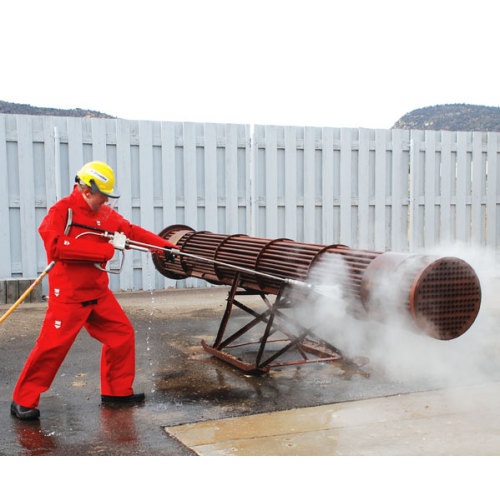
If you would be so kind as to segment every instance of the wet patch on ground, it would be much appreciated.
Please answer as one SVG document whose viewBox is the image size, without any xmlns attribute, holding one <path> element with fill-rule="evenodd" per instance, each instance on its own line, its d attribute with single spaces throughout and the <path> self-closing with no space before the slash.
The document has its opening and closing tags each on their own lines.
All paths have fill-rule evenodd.
<svg viewBox="0 0 500 500">
<path fill-rule="evenodd" d="M 344 402 L 440 388 L 435 379 L 412 382 L 389 375 L 373 363 L 360 360 L 361 368 L 341 361 L 275 368 L 265 375 L 250 375 L 209 355 L 201 346 L 202 339 L 210 345 L 214 342 L 225 305 L 224 295 L 211 306 L 201 301 L 202 307 L 185 307 L 176 311 L 164 309 L 160 301 L 144 294 L 141 302 L 136 298 L 124 306 L 136 330 L 136 377 L 135 390 L 146 392 L 146 403 L 128 408 L 112 408 L 101 405 L 99 371 L 101 345 L 85 332 L 81 332 L 58 373 L 50 390 L 42 396 L 40 404 L 41 421 L 33 423 L 20 422 L 9 415 L 9 407 L 15 383 L 38 334 L 44 315 L 44 306 L 28 307 L 16 312 L 2 327 L 0 338 L 0 357 L 3 377 L 0 383 L 0 423 L 2 430 L 0 438 L 0 455 L 190 455 L 194 452 L 164 431 L 165 427 Z M 248 321 L 246 315 L 236 313 L 232 319 L 234 329 Z M 257 347 L 250 345 L 237 355 L 255 357 Z"/>
</svg>

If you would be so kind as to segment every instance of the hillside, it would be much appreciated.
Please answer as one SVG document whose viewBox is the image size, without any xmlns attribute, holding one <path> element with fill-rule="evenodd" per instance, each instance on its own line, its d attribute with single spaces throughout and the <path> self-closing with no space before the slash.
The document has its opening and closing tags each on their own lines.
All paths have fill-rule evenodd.
<svg viewBox="0 0 500 500">
<path fill-rule="evenodd" d="M 75 109 L 62 109 L 39 107 L 33 106 L 26 104 L 18 104 L 0 100 L 0 113 L 11 114 L 45 115 L 46 116 L 66 116 L 73 117 L 96 118 L 114 118 L 114 117 L 101 112 L 77 108 Z"/>
<path fill-rule="evenodd" d="M 444 130 L 457 131 L 500 131 L 500 107 L 463 104 L 447 104 L 426 107 L 414 110 L 404 115 L 393 125 L 392 129 Z"/>
<path fill-rule="evenodd" d="M 462 131 L 491 131 L 500 132 L 500 107 L 464 104 L 442 104 L 416 109 L 402 116 L 391 128 L 395 129 L 439 130 Z M 71 109 L 63 109 L 40 107 L 24 104 L 13 103 L 0 100 L 0 113 L 9 114 L 26 114 L 33 115 L 82 117 L 87 118 L 114 118 L 116 117 L 97 111 L 79 108 Z"/>
</svg>

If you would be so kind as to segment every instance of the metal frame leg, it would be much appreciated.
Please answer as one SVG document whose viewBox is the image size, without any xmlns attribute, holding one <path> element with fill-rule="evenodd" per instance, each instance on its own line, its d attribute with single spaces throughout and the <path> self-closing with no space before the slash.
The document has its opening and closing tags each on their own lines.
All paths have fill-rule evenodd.
<svg viewBox="0 0 500 500">
<path fill-rule="evenodd" d="M 245 290 L 237 291 L 241 280 L 240 273 L 236 273 L 231 287 L 228 293 L 226 308 L 220 323 L 215 342 L 212 346 L 208 346 L 205 341 L 201 341 L 203 348 L 212 355 L 246 372 L 260 374 L 268 372 L 270 368 L 292 365 L 321 362 L 337 361 L 344 357 L 339 350 L 315 336 L 311 328 L 307 328 L 294 322 L 294 328 L 289 328 L 286 322 L 293 322 L 282 310 L 290 306 L 289 300 L 285 293 L 285 287 L 281 288 L 273 304 L 268 300 L 267 294 Z M 234 305 L 254 318 L 241 328 L 224 339 L 230 317 L 233 310 Z M 224 350 L 239 347 L 249 344 L 258 344 L 259 346 L 255 361 L 251 362 L 245 361 Z M 235 298 L 238 295 L 260 295 L 267 308 L 261 313 L 255 311 Z M 258 341 L 243 342 L 238 344 L 234 342 L 261 322 L 266 325 L 264 333 Z M 301 359 L 293 361 L 275 362 L 281 356 L 292 348 L 297 351 Z M 286 345 L 266 358 L 265 354 L 268 344 L 274 342 L 286 342 Z M 286 338 L 272 339 L 271 337 L 278 331 L 284 334 Z M 312 355 L 315 359 L 309 359 L 306 353 Z"/>
</svg>

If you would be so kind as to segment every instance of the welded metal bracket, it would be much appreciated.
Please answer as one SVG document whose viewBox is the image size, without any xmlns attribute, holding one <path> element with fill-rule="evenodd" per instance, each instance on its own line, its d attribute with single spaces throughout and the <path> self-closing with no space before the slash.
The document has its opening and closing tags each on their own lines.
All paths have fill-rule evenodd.
<svg viewBox="0 0 500 500">
<path fill-rule="evenodd" d="M 316 336 L 311 329 L 297 323 L 297 320 L 289 317 L 286 312 L 292 305 L 286 285 L 282 286 L 273 303 L 269 299 L 268 294 L 246 289 L 240 287 L 241 278 L 240 273 L 236 273 L 228 294 L 226 307 L 214 343 L 210 346 L 202 340 L 203 349 L 215 357 L 249 373 L 256 374 L 266 373 L 272 368 L 321 362 L 331 362 L 341 360 L 345 363 L 354 364 L 345 357 L 340 350 Z M 227 333 L 228 322 L 235 306 L 253 317 L 250 321 L 233 333 Z M 238 300 L 237 296 L 251 296 L 259 295 L 262 299 L 265 307 L 263 311 L 259 312 Z M 262 322 L 265 326 L 265 330 L 258 340 L 252 339 L 241 343 L 241 338 Z M 257 352 L 244 352 L 246 359 L 227 351 L 231 349 L 243 348 L 253 344 L 258 346 Z M 293 354 L 292 359 L 280 360 L 285 354 L 289 357 Z M 278 343 L 283 346 L 279 349 L 271 349 Z M 274 334 L 280 334 L 278 338 Z"/>
</svg>

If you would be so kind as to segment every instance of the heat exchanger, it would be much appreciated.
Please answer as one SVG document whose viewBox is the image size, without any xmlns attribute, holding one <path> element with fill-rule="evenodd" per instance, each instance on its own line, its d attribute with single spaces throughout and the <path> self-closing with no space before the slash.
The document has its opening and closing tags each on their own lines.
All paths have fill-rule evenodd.
<svg viewBox="0 0 500 500">
<path fill-rule="evenodd" d="M 444 257 L 353 249 L 342 245 L 323 245 L 302 243 L 283 238 L 269 239 L 250 237 L 242 234 L 224 235 L 204 231 L 198 232 L 187 226 L 175 225 L 164 229 L 159 235 L 180 247 L 179 257 L 172 264 L 156 254 L 153 258 L 156 269 L 166 277 L 176 279 L 196 277 L 215 284 L 231 285 L 226 316 L 230 315 L 230 308 L 235 300 L 236 290 L 241 289 L 243 293 L 278 296 L 277 300 L 264 316 L 251 312 L 256 318 L 267 323 L 268 338 L 274 329 L 268 325 L 273 321 L 284 298 L 283 291 L 289 283 L 304 284 L 304 291 L 310 294 L 327 291 L 329 285 L 341 285 L 344 294 L 354 306 L 356 314 L 370 314 L 389 313 L 396 308 L 408 317 L 418 330 L 437 339 L 450 340 L 462 335 L 473 323 L 478 313 L 481 300 L 481 288 L 477 275 L 469 264 L 457 257 Z M 224 318 L 213 349 L 219 356 L 221 346 L 225 347 L 222 337 L 228 318 Z M 308 331 L 293 347 L 304 347 L 303 341 L 312 333 Z M 262 355 L 252 367 L 258 369 Z"/>
</svg>

